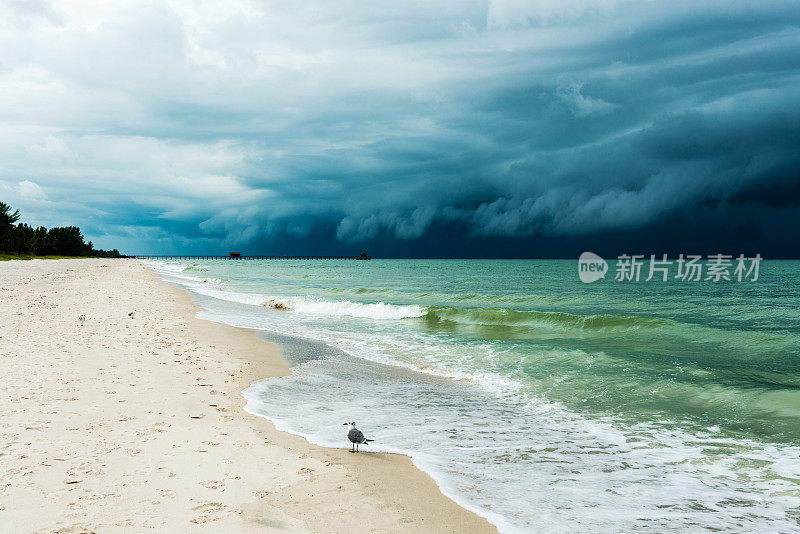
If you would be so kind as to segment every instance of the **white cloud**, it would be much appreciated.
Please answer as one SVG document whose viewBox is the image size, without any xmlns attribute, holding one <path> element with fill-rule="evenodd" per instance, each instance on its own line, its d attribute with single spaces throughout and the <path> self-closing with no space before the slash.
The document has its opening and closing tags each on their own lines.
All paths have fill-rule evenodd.
<svg viewBox="0 0 800 534">
<path fill-rule="evenodd" d="M 570 109 L 571 112 L 577 117 L 597 117 L 609 114 L 617 106 L 601 99 L 582 94 L 583 84 L 574 83 L 558 88 L 556 93 L 559 100 Z"/>
<path fill-rule="evenodd" d="M 541 25 L 573 22 L 587 16 L 594 16 L 612 11 L 623 0 L 491 0 L 488 11 L 488 26 L 492 29 L 504 29 L 525 26 L 530 24 Z"/>
<path fill-rule="evenodd" d="M 70 159 L 74 158 L 75 154 L 71 151 L 65 141 L 60 137 L 53 135 L 47 135 L 42 142 L 29 147 L 27 151 L 32 158 L 38 158 L 48 160 L 57 163 L 63 163 Z"/>
<path fill-rule="evenodd" d="M 19 197 L 23 200 L 33 201 L 46 199 L 47 196 L 40 186 L 34 182 L 28 180 L 24 180 L 18 184 Z"/>
</svg>

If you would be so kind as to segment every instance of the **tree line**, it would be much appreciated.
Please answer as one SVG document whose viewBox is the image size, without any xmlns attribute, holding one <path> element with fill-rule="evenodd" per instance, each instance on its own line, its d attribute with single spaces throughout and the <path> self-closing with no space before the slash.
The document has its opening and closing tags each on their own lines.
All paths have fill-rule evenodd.
<svg viewBox="0 0 800 534">
<path fill-rule="evenodd" d="M 116 248 L 110 251 L 94 249 L 92 242 L 86 243 L 80 229 L 74 226 L 48 228 L 41 226 L 35 228 L 27 224 L 18 222 L 20 218 L 20 214 L 18 210 L 13 211 L 9 205 L 0 200 L 0 253 L 15 255 L 99 257 L 123 257 Z"/>
</svg>

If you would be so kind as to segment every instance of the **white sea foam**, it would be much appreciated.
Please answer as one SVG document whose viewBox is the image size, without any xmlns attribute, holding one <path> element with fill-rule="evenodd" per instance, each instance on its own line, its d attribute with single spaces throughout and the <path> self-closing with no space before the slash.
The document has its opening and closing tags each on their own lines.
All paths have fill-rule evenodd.
<svg viewBox="0 0 800 534">
<path fill-rule="evenodd" d="M 223 300 L 264 307 L 301 314 L 328 316 L 340 316 L 362 318 L 367 318 L 375 320 L 394 320 L 424 316 L 426 310 L 422 307 L 413 305 L 403 306 L 392 305 L 381 302 L 368 304 L 352 302 L 347 300 L 334 301 L 295 296 L 275 296 L 255 294 L 247 294 L 227 291 L 212 287 L 195 289 L 198 293 Z"/>
<path fill-rule="evenodd" d="M 217 279 L 198 277 L 187 273 L 185 266 L 163 262 L 149 262 L 156 270 L 175 278 L 180 279 L 198 293 L 218 299 L 250 305 L 267 307 L 302 314 L 367 318 L 377 320 L 393 320 L 422 317 L 428 311 L 424 307 L 413 305 L 398 306 L 381 302 L 375 303 L 361 303 L 344 300 L 333 301 L 329 300 L 297 296 L 280 296 L 243 293 L 222 289 L 219 285 L 221 281 Z M 204 288 L 197 284 L 208 284 Z"/>
<path fill-rule="evenodd" d="M 608 531 L 673 532 L 701 529 L 780 531 L 790 526 L 786 514 L 797 502 L 793 484 L 775 476 L 787 467 L 781 458 L 792 458 L 800 451 L 795 447 L 773 447 L 747 440 L 730 440 L 741 451 L 737 456 L 708 454 L 720 440 L 654 425 L 637 425 L 624 429 L 607 419 L 588 420 L 558 405 L 548 404 L 534 411 L 509 398 L 486 397 L 480 390 L 421 382 L 410 382 L 406 376 L 337 361 L 318 361 L 293 369 L 292 377 L 259 381 L 244 392 L 249 412 L 271 418 L 281 428 L 324 446 L 346 447 L 338 419 L 355 420 L 376 439 L 369 450 L 408 454 L 417 466 L 431 474 L 449 497 L 493 521 L 504 532 L 557 531 L 604 532 Z M 353 402 L 353 384 L 357 382 L 358 402 Z M 742 476 L 749 480 L 748 486 L 741 485 Z"/>
<path fill-rule="evenodd" d="M 519 381 L 489 372 L 472 370 L 468 371 L 438 366 L 435 358 L 425 361 L 424 353 L 431 349 L 431 345 L 407 340 L 395 347 L 391 336 L 382 343 L 376 343 L 380 333 L 373 331 L 371 342 L 344 334 L 339 330 L 326 330 L 319 327 L 308 327 L 305 323 L 292 320 L 281 321 L 281 315 L 272 315 L 269 324 L 247 312 L 232 314 L 201 312 L 200 317 L 254 330 L 266 330 L 281 334 L 322 341 L 347 353 L 373 362 L 403 368 L 447 379 L 473 381 L 481 384 L 489 391 L 505 394 L 519 391 L 523 386 Z M 260 294 L 241 293 L 224 289 L 213 283 L 205 284 L 207 280 L 186 273 L 185 265 L 148 261 L 152 267 L 198 294 L 224 301 L 314 316 L 338 316 L 377 320 L 392 320 L 423 317 L 427 310 L 420 306 L 397 306 L 383 303 L 365 304 L 346 301 L 333 301 L 317 300 L 299 297 L 279 297 Z M 398 350 L 402 353 L 414 353 L 418 358 L 411 360 L 396 357 Z M 483 350 L 492 351 L 489 345 L 483 345 Z M 381 346 L 387 347 L 391 350 L 382 350 Z"/>
<path fill-rule="evenodd" d="M 460 504 L 490 519 L 504 532 L 559 531 L 605 532 L 610 531 L 659 532 L 716 529 L 731 531 L 789 531 L 797 527 L 792 510 L 799 507 L 796 466 L 799 448 L 720 435 L 720 428 L 709 424 L 706 431 L 684 431 L 680 422 L 664 420 L 630 424 L 599 416 L 589 417 L 525 390 L 525 383 L 492 367 L 497 361 L 514 357 L 517 344 L 480 340 L 461 350 L 463 340 L 449 343 L 446 331 L 431 335 L 411 319 L 425 316 L 426 307 L 236 292 L 219 279 L 205 282 L 193 272 L 173 265 L 158 272 L 211 299 L 202 317 L 230 324 L 321 341 L 345 353 L 301 362 L 292 367 L 292 376 L 261 381 L 246 389 L 247 411 L 273 419 L 278 427 L 324 446 L 343 446 L 341 421 L 354 419 L 377 440 L 369 449 L 409 454 L 416 465 L 432 475 L 445 493 Z M 609 357 L 600 352 L 587 353 L 573 348 L 540 353 L 537 363 L 560 358 L 592 366 Z M 558 386 L 563 377 L 558 375 L 551 384 Z"/>
</svg>

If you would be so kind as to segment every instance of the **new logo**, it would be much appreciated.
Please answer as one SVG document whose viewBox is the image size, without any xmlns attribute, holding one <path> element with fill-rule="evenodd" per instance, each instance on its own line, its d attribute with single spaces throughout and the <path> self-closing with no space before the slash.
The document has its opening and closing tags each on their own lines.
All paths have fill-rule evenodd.
<svg viewBox="0 0 800 534">
<path fill-rule="evenodd" d="M 578 273 L 580 280 L 584 283 L 592 283 L 602 278 L 604 278 L 608 271 L 608 264 L 604 259 L 596 254 L 587 251 L 582 253 L 579 258 L 578 265 Z"/>
</svg>

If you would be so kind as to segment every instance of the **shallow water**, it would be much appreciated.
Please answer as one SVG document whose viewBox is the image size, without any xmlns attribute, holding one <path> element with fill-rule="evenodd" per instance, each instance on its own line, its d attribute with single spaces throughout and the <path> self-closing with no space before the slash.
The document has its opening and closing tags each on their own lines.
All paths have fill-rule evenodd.
<svg viewBox="0 0 800 534">
<path fill-rule="evenodd" d="M 796 531 L 800 526 L 800 312 L 798 301 L 800 262 L 764 261 L 758 282 L 652 282 L 633 284 L 604 280 L 588 286 L 578 281 L 575 261 L 535 260 L 374 260 L 367 262 L 287 261 L 220 261 L 152 263 L 165 277 L 195 292 L 210 319 L 260 330 L 283 346 L 293 374 L 289 377 L 259 381 L 244 392 L 248 410 L 271 418 L 280 427 L 326 446 L 345 446 L 342 423 L 353 419 L 375 441 L 370 448 L 409 453 L 417 465 L 431 473 L 446 493 L 508 531 L 660 531 L 677 530 Z"/>
</svg>

